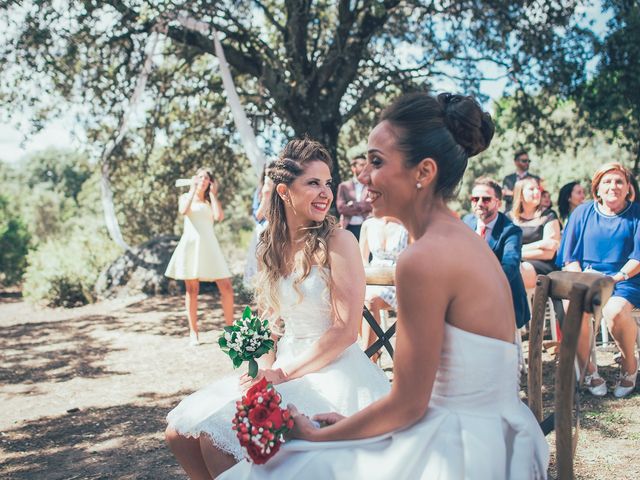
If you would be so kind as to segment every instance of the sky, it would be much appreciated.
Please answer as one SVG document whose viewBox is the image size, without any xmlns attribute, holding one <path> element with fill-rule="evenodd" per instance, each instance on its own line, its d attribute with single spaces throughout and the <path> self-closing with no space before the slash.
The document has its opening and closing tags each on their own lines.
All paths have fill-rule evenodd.
<svg viewBox="0 0 640 480">
<path fill-rule="evenodd" d="M 29 120 L 23 116 L 10 123 L 0 123 L 0 160 L 12 163 L 18 162 L 23 156 L 51 147 L 66 148 L 76 150 L 84 150 L 84 137 L 75 116 L 70 113 L 69 115 L 53 121 L 37 134 L 28 136 L 25 128 L 21 127 Z M 587 18 L 595 21 L 594 32 L 605 32 L 607 18 L 601 13 L 599 1 L 595 0 L 590 6 L 584 7 Z M 504 91 L 507 80 L 503 78 L 497 81 L 484 81 L 481 85 L 481 92 L 493 100 L 500 98 Z M 436 84 L 435 91 L 451 90 L 451 85 L 444 84 L 440 85 Z M 488 65 L 485 75 L 489 77 L 495 76 L 497 72 Z M 4 119 L 7 115 L 1 115 Z"/>
</svg>

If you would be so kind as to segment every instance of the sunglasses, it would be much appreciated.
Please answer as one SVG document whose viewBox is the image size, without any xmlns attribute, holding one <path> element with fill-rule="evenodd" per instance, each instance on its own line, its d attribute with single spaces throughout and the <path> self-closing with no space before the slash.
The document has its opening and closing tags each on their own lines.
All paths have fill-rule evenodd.
<svg viewBox="0 0 640 480">
<path fill-rule="evenodd" d="M 521 163 L 530 164 L 531 162 L 531 160 L 529 159 L 519 159 L 521 160 L 517 160 Z"/>
<path fill-rule="evenodd" d="M 475 196 L 471 196 L 470 198 L 472 203 L 477 203 L 480 201 L 483 203 L 488 203 L 495 197 Z"/>
</svg>

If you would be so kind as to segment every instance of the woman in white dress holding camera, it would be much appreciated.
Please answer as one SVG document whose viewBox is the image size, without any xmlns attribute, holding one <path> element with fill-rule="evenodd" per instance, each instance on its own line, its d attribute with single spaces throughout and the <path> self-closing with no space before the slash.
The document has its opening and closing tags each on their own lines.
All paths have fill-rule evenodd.
<svg viewBox="0 0 640 480">
<path fill-rule="evenodd" d="M 217 197 L 218 184 L 209 170 L 200 167 L 193 178 L 189 192 L 182 195 L 179 200 L 179 213 L 184 216 L 183 233 L 166 269 L 165 276 L 185 281 L 186 292 L 185 301 L 189 325 L 191 345 L 199 345 L 198 311 L 198 301 L 199 285 L 201 281 L 215 281 L 220 292 L 224 318 L 227 326 L 233 322 L 234 301 L 231 275 L 213 228 L 214 222 L 223 220 L 224 215 L 220 202 Z"/>
</svg>

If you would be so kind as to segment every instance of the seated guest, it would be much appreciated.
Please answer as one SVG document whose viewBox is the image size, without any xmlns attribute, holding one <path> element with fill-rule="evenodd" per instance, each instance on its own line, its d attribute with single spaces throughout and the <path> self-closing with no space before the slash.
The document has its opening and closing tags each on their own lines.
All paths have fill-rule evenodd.
<svg viewBox="0 0 640 480">
<path fill-rule="evenodd" d="M 520 270 L 522 239 L 522 230 L 516 226 L 500 211 L 502 196 L 502 188 L 498 183 L 487 177 L 480 177 L 474 183 L 471 198 L 473 212 L 464 217 L 464 222 L 486 240 L 500 262 L 509 282 L 512 294 L 517 327 L 522 327 L 530 320 L 530 311 Z"/>
<path fill-rule="evenodd" d="M 366 187 L 358 180 L 358 176 L 363 171 L 366 161 L 364 155 L 360 155 L 353 158 L 351 162 L 351 170 L 353 174 L 352 178 L 339 184 L 336 197 L 336 207 L 340 217 L 340 225 L 353 233 L 358 240 L 362 224 L 369 215 L 371 211 L 371 203 L 366 201 L 367 191 Z"/>
<path fill-rule="evenodd" d="M 580 183 L 576 181 L 572 181 L 561 187 L 558 197 L 558 209 L 560 217 L 563 222 L 566 222 L 573 210 L 583 203 L 585 199 L 585 193 L 584 189 Z"/>
<path fill-rule="evenodd" d="M 633 307 L 640 308 L 640 221 L 640 205 L 634 201 L 637 195 L 632 185 L 630 171 L 618 163 L 607 163 L 598 169 L 593 177 L 591 191 L 595 201 L 586 203 L 577 208 L 569 219 L 558 256 L 558 265 L 569 271 L 595 271 L 612 277 L 615 282 L 613 293 L 602 309 L 603 317 L 621 353 L 621 371 L 613 393 L 616 398 L 624 397 L 634 390 L 638 367 L 638 362 L 634 354 L 637 331 L 637 325 L 631 314 Z M 585 384 L 592 395 L 603 396 L 607 393 L 606 382 L 598 375 L 597 366 L 589 361 L 591 346 L 591 321 L 584 318 L 578 346 L 578 356 L 582 365 L 586 367 Z"/>
<path fill-rule="evenodd" d="M 545 210 L 552 208 L 552 205 L 551 196 L 549 192 L 545 190 L 544 189 L 541 193 L 541 199 L 540 204 L 542 209 Z"/>
<path fill-rule="evenodd" d="M 526 178 L 517 182 L 514 188 L 514 197 L 512 210 L 508 215 L 515 225 L 519 226 L 522 230 L 522 255 L 521 272 L 524 283 L 526 289 L 535 288 L 537 274 L 547 274 L 557 269 L 554 262 L 556 252 L 560 242 L 560 224 L 556 214 L 552 209 L 544 210 L 540 204 L 541 196 L 541 189 L 537 180 L 532 178 Z"/>
<path fill-rule="evenodd" d="M 362 259 L 365 266 L 395 266 L 398 257 L 408 244 L 408 232 L 397 219 L 392 217 L 384 217 L 380 218 L 372 217 L 364 221 L 360 234 L 360 247 Z M 382 310 L 397 309 L 395 286 L 367 286 L 365 300 L 370 311 L 378 324 L 382 321 L 380 317 Z M 363 335 L 367 348 L 375 342 L 376 336 L 367 323 L 363 322 Z M 374 355 L 371 360 L 376 361 L 379 355 Z"/>
</svg>

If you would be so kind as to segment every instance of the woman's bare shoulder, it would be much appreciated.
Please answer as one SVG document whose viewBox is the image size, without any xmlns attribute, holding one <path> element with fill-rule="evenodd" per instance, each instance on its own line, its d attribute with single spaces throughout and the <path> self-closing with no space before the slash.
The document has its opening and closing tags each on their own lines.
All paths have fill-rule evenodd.
<svg viewBox="0 0 640 480">
<path fill-rule="evenodd" d="M 328 246 L 330 251 L 340 252 L 340 251 L 344 252 L 354 248 L 358 248 L 358 243 L 354 235 L 349 231 L 341 228 L 337 228 L 332 231 L 328 238 Z"/>
</svg>

